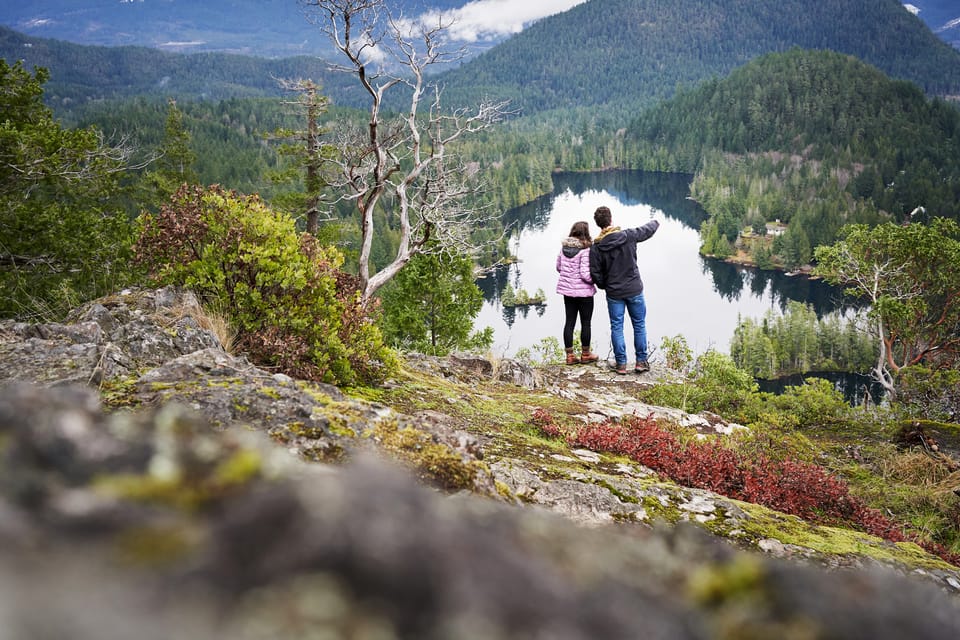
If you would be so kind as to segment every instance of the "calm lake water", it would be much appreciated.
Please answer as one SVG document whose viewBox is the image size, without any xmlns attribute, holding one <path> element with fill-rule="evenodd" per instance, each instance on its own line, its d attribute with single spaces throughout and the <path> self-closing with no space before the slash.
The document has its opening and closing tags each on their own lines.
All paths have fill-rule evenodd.
<svg viewBox="0 0 960 640">
<path fill-rule="evenodd" d="M 556 293 L 555 259 L 574 221 L 588 221 L 594 236 L 599 231 L 591 218 L 595 209 L 603 204 L 611 208 L 614 224 L 624 228 L 640 226 L 654 217 L 660 221 L 660 229 L 651 239 L 638 245 L 638 263 L 645 286 L 649 346 L 659 348 L 662 338 L 682 334 L 697 354 L 711 348 L 727 353 L 739 317 L 761 318 L 769 309 L 784 310 L 788 299 L 811 303 L 820 316 L 840 308 L 841 293 L 825 283 L 775 272 L 743 268 L 700 256 L 698 229 L 707 216 L 697 204 L 687 199 L 690 176 L 624 171 L 585 174 L 561 174 L 555 177 L 555 193 L 508 212 L 506 218 L 513 226 L 511 249 L 519 261 L 477 281 L 486 299 L 475 326 L 495 329 L 494 354 L 513 357 L 519 348 L 537 346 L 545 336 L 561 337 L 564 315 L 562 296 Z M 594 351 L 613 359 L 604 292 L 597 291 L 592 327 Z M 541 288 L 547 295 L 546 305 L 510 309 L 501 307 L 500 298 L 508 282 L 517 290 L 524 289 L 532 294 Z M 634 358 L 628 331 L 628 357 Z"/>
</svg>

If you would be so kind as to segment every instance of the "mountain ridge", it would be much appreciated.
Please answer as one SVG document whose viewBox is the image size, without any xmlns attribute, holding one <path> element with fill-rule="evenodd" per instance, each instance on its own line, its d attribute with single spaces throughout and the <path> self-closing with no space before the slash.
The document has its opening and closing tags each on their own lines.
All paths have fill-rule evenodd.
<svg viewBox="0 0 960 640">
<path fill-rule="evenodd" d="M 810 7 L 800 0 L 744 2 L 697 0 L 669 3 L 658 0 L 591 0 L 562 13 L 541 19 L 522 32 L 439 76 L 449 105 L 473 104 L 485 98 L 510 99 L 523 114 L 559 109 L 599 109 L 620 114 L 621 123 L 638 110 L 672 95 L 679 86 L 689 87 L 711 77 L 722 76 L 759 55 L 794 48 L 827 49 L 856 56 L 896 78 L 911 80 L 932 95 L 960 95 L 960 52 L 940 41 L 923 23 L 894 0 L 861 0 L 855 3 L 825 3 Z M 171 54 L 144 48 L 98 48 L 34 38 L 0 27 L 0 56 L 50 68 L 49 94 L 52 100 L 96 99 L 147 94 L 214 99 L 232 95 L 280 95 L 272 76 L 318 78 L 335 103 L 350 106 L 353 99 L 347 76 L 325 73 L 323 62 L 307 57 L 272 60 L 221 53 Z"/>
<path fill-rule="evenodd" d="M 762 0 L 755 2 L 728 2 L 720 0 L 686 0 L 669 4 L 660 0 L 591 0 L 564 13 L 550 16 L 443 76 L 448 92 L 465 104 L 498 87 L 526 112 L 607 104 L 630 112 L 671 96 L 678 86 L 691 86 L 714 76 L 722 76 L 759 55 L 793 48 L 828 49 L 858 57 L 896 78 L 911 80 L 933 95 L 960 95 L 960 52 L 941 41 L 916 17 L 894 0 L 861 0 L 857 2 L 828 2 L 812 5 L 801 0 Z"/>
</svg>

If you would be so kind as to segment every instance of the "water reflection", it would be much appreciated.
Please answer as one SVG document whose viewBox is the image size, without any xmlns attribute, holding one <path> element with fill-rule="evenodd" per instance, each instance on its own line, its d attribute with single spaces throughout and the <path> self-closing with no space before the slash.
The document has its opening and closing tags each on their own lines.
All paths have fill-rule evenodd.
<svg viewBox="0 0 960 640">
<path fill-rule="evenodd" d="M 749 269 L 700 256 L 698 229 L 707 216 L 701 207 L 687 198 L 690 175 L 613 171 L 587 174 L 560 174 L 554 177 L 555 192 L 506 213 L 505 218 L 511 229 L 511 248 L 518 262 L 495 270 L 477 282 L 486 300 L 476 326 L 492 326 L 495 333 L 495 352 L 513 356 L 518 348 L 536 346 L 546 335 L 560 337 L 563 321 L 563 298 L 555 293 L 556 281 L 555 261 L 561 242 L 574 222 L 587 219 L 595 236 L 597 232 L 591 213 L 601 204 L 611 208 L 616 226 L 637 227 L 654 216 L 662 222 L 656 236 L 638 246 L 638 262 L 646 289 L 649 343 L 656 347 L 664 337 L 682 334 L 698 353 L 712 347 L 726 352 L 739 317 L 761 318 L 769 309 L 782 311 L 790 300 L 810 303 L 820 317 L 851 304 L 839 291 L 823 282 L 777 272 Z M 611 353 L 604 293 L 598 291 L 593 320 L 594 348 L 601 356 Z M 508 283 L 516 290 L 525 289 L 532 294 L 539 288 L 548 294 L 546 306 L 503 308 L 500 298 Z"/>
</svg>

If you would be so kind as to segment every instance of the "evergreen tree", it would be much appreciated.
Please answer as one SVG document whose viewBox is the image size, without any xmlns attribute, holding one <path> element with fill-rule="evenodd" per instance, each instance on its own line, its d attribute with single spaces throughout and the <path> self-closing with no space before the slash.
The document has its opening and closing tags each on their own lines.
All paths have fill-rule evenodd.
<svg viewBox="0 0 960 640">
<path fill-rule="evenodd" d="M 58 316 L 79 302 L 108 292 L 126 282 L 132 229 L 122 207 L 120 178 L 127 172 L 128 150 L 108 147 L 97 129 L 65 129 L 42 103 L 43 87 L 49 72 L 39 67 L 32 76 L 19 62 L 12 67 L 0 59 L 0 317 Z"/>
<path fill-rule="evenodd" d="M 196 156 L 191 147 L 191 137 L 184 124 L 184 115 L 173 98 L 167 101 L 167 111 L 164 128 L 164 135 L 158 153 L 155 168 L 145 175 L 145 179 L 152 192 L 152 201 L 159 203 L 167 202 L 184 184 L 194 185 L 199 183 L 199 177 L 195 169 Z"/>
<path fill-rule="evenodd" d="M 492 340 L 492 330 L 488 328 L 472 336 L 473 321 L 482 307 L 483 297 L 474 280 L 473 263 L 468 256 L 439 253 L 417 254 L 381 292 L 383 311 L 382 327 L 386 339 L 396 346 L 433 355 L 444 355 L 455 349 L 487 348 Z"/>
</svg>

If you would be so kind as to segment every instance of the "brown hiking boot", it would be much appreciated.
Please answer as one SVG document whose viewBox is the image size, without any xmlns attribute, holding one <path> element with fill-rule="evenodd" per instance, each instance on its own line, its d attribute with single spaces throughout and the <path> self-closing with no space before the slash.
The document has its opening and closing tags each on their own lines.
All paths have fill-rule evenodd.
<svg viewBox="0 0 960 640">
<path fill-rule="evenodd" d="M 572 365 L 579 364 L 580 360 L 574 352 L 573 348 L 565 348 L 566 356 L 566 365 Z"/>
<path fill-rule="evenodd" d="M 599 361 L 599 356 L 591 351 L 589 346 L 583 346 L 580 358 L 580 362 L 587 364 Z"/>
<path fill-rule="evenodd" d="M 634 370 L 635 373 L 639 374 L 644 373 L 650 371 L 650 367 L 648 361 L 641 361 L 636 363 Z"/>
</svg>

